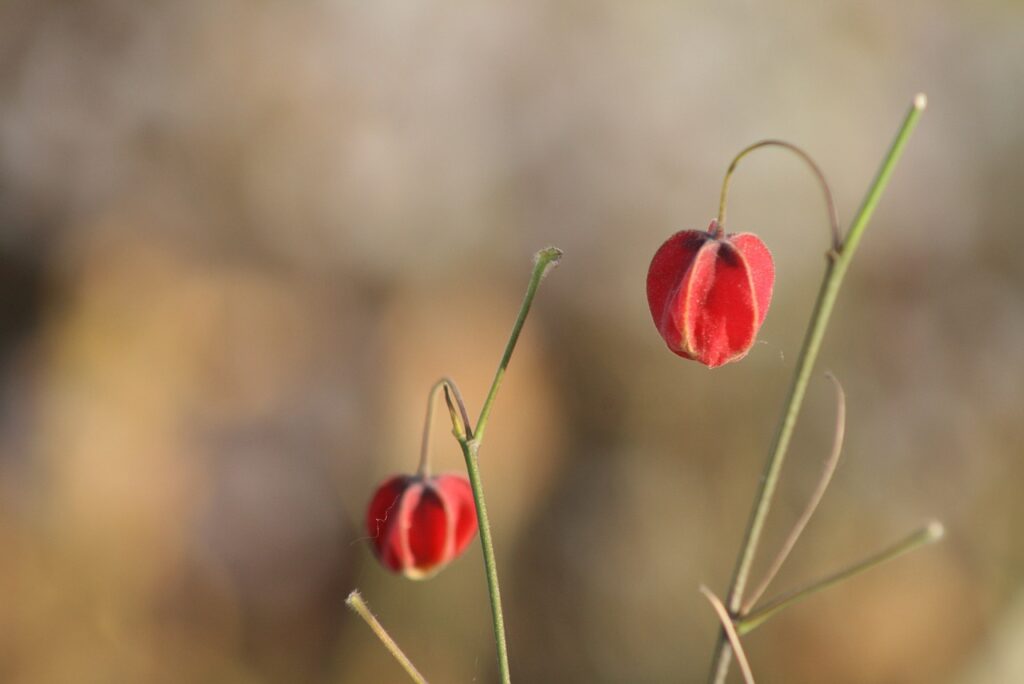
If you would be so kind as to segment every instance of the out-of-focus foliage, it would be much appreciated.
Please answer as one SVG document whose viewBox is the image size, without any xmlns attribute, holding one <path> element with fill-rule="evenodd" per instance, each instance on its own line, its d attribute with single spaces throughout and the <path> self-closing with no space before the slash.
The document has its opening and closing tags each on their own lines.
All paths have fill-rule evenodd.
<svg viewBox="0 0 1024 684">
<path fill-rule="evenodd" d="M 810 150 L 831 178 L 843 216 L 850 217 L 913 93 L 926 90 L 931 104 L 854 263 L 821 359 L 848 390 L 846 457 L 822 509 L 780 579 L 781 589 L 859 558 L 932 515 L 945 520 L 948 541 L 817 597 L 748 637 L 749 656 L 766 681 L 997 683 L 1019 677 L 1020 605 L 1024 599 L 1023 474 L 1024 229 L 1023 6 L 1010 2 L 705 3 L 523 2 L 490 5 L 461 2 L 5 0 L 0 7 L 0 680 L 7 682 L 399 682 L 403 674 L 341 601 L 355 585 L 432 682 L 488 681 L 495 677 L 485 585 L 474 549 L 429 583 L 412 583 L 379 570 L 364 547 L 362 511 L 376 481 L 415 467 L 424 400 L 434 379 L 451 374 L 478 408 L 514 317 L 534 250 L 553 243 L 567 251 L 562 266 L 546 280 L 496 406 L 482 458 L 503 577 L 513 671 L 521 682 L 702 682 L 717 625 L 697 586 L 724 589 L 828 245 L 825 216 L 813 179 L 781 151 L 747 159 L 733 183 L 730 229 L 756 230 L 774 251 L 778 272 L 775 302 L 753 352 L 741 363 L 712 371 L 669 354 L 647 318 L 643 275 L 654 249 L 674 230 L 707 227 L 724 167 L 734 152 L 760 137 L 784 137 Z M 802 505 L 831 437 L 831 390 L 813 384 L 766 542 L 776 544 Z M 437 429 L 437 470 L 461 468 L 455 444 Z"/>
</svg>

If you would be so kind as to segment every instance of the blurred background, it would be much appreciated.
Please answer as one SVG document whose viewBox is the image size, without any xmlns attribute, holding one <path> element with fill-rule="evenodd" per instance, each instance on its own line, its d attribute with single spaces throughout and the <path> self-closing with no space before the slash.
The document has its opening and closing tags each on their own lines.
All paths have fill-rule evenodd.
<svg viewBox="0 0 1024 684">
<path fill-rule="evenodd" d="M 468 2 L 0 0 L 0 680 L 7 682 L 404 682 L 404 674 L 342 600 L 355 586 L 431 682 L 495 682 L 489 612 L 478 542 L 436 579 L 416 584 L 383 571 L 368 553 L 362 516 L 373 488 L 388 475 L 415 469 L 427 389 L 440 375 L 452 375 L 478 411 L 513 320 L 537 249 L 554 243 L 567 255 L 544 283 L 498 399 L 481 457 L 502 576 L 513 672 L 519 682 L 701 682 L 706 675 L 718 623 L 697 586 L 724 593 L 829 245 L 823 203 L 811 174 L 786 152 L 770 149 L 743 162 L 731 190 L 730 229 L 757 231 L 773 250 L 778 270 L 775 300 L 755 347 L 745 361 L 712 371 L 668 353 L 648 318 L 645 269 L 657 246 L 677 229 L 704 229 L 716 211 L 720 177 L 735 151 L 764 136 L 804 146 L 824 168 L 848 223 L 914 93 L 926 90 L 930 104 L 850 270 L 795 437 L 764 549 L 776 547 L 803 506 L 831 440 L 835 399 L 822 371 L 833 370 L 848 392 L 847 448 L 832 488 L 775 586 L 783 591 L 865 556 L 934 516 L 947 523 L 948 539 L 797 606 L 745 640 L 759 682 L 987 684 L 1024 681 L 1024 382 L 1024 197 L 1024 5 L 1013 2 L 520 2 L 486 6 Z M 460 471 L 460 454 L 438 418 L 434 468 Z"/>
</svg>

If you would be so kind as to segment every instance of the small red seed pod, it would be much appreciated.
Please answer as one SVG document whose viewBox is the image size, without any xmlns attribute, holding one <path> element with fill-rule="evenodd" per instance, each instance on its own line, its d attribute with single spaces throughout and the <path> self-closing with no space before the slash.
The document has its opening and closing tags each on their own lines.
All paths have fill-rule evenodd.
<svg viewBox="0 0 1024 684">
<path fill-rule="evenodd" d="M 707 232 L 687 230 L 676 233 L 657 250 L 650 265 L 647 280 L 647 296 L 654 323 L 670 350 L 682 357 L 695 360 L 712 368 L 743 358 L 752 346 L 770 303 L 774 280 L 774 265 L 770 252 L 759 238 L 750 233 L 726 234 L 714 219 Z"/>
<path fill-rule="evenodd" d="M 412 579 L 425 579 L 436 573 L 465 550 L 477 530 L 477 517 L 470 484 L 466 478 L 459 475 L 448 474 L 435 477 L 409 476 L 400 475 L 390 478 L 377 489 L 368 507 L 367 528 L 374 554 L 386 568 Z"/>
</svg>

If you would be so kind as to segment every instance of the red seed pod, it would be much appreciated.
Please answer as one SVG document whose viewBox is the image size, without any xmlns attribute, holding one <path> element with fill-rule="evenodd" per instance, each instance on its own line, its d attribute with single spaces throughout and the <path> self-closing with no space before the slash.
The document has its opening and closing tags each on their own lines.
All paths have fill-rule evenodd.
<svg viewBox="0 0 1024 684">
<path fill-rule="evenodd" d="M 696 360 L 712 368 L 743 358 L 752 346 L 770 303 L 774 280 L 774 266 L 770 252 L 759 238 L 750 233 L 726 234 L 714 219 L 707 232 L 683 230 L 669 238 L 658 250 L 652 259 L 647 278 L 647 297 L 655 325 L 671 351 L 685 358 Z"/>
<path fill-rule="evenodd" d="M 372 497 L 367 514 L 367 529 L 374 554 L 386 568 L 412 579 L 422 579 L 432 576 L 464 551 L 477 529 L 477 517 L 470 484 L 466 478 L 459 475 L 448 474 L 435 477 L 409 476 L 395 476 L 383 483 Z"/>
</svg>

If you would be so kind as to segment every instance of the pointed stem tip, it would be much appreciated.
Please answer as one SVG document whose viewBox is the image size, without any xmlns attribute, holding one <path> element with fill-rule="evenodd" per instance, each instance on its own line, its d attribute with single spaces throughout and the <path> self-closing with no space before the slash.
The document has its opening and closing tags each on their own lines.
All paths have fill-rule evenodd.
<svg viewBox="0 0 1024 684">
<path fill-rule="evenodd" d="M 918 94 L 914 97 L 913 104 L 914 108 L 922 112 L 927 106 L 927 95 L 923 92 Z"/>
<path fill-rule="evenodd" d="M 945 527 L 939 520 L 931 520 L 925 528 L 926 537 L 928 541 L 940 541 L 945 535 Z"/>
</svg>

